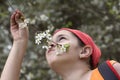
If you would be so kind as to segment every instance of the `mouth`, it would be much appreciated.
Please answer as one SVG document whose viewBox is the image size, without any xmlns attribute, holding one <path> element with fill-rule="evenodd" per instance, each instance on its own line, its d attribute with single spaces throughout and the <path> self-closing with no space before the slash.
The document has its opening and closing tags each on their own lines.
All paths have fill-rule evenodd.
<svg viewBox="0 0 120 80">
<path fill-rule="evenodd" d="M 49 53 L 55 51 L 55 49 L 49 49 L 47 53 Z"/>
</svg>

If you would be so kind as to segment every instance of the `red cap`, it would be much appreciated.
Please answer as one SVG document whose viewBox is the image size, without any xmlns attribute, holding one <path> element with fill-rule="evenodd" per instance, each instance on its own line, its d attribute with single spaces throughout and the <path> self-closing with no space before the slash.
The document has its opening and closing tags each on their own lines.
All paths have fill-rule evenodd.
<svg viewBox="0 0 120 80">
<path fill-rule="evenodd" d="M 62 28 L 56 31 L 55 32 L 55 33 L 62 30 L 66 30 L 71 32 L 77 36 L 85 45 L 90 45 L 92 48 L 92 62 L 93 60 L 92 64 L 93 62 L 93 67 L 96 68 L 99 62 L 101 54 L 101 52 L 99 48 L 97 46 L 89 35 L 85 33 L 78 30 L 67 28 Z"/>
</svg>

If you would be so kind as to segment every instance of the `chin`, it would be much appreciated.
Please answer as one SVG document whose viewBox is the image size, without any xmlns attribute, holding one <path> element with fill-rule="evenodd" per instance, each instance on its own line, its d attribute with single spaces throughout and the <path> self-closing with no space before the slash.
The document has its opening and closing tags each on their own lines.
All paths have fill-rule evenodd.
<svg viewBox="0 0 120 80">
<path fill-rule="evenodd" d="M 49 66 L 51 67 L 49 68 L 56 69 L 58 68 L 62 65 L 64 65 L 64 60 L 62 56 L 63 55 L 58 56 L 54 55 L 55 56 L 46 56 L 47 61 Z"/>
<path fill-rule="evenodd" d="M 50 53 L 46 53 L 46 57 L 48 64 L 50 67 L 50 68 L 55 69 L 57 69 L 66 64 L 68 64 L 66 63 L 70 61 L 68 55 L 67 57 L 68 53 L 64 53 L 59 55 L 57 55 L 53 52 Z"/>
</svg>

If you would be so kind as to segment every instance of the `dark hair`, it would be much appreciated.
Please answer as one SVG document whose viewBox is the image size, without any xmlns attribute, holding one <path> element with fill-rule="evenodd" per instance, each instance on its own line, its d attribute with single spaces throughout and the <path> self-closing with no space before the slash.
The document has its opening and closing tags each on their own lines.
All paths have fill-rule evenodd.
<svg viewBox="0 0 120 80">
<path fill-rule="evenodd" d="M 73 34 L 77 39 L 80 46 L 83 47 L 85 46 L 84 42 L 82 41 L 81 40 L 78 36 L 73 33 Z M 90 69 L 94 69 L 93 65 L 92 56 L 91 54 L 88 64 L 89 62 L 90 68 Z"/>
</svg>

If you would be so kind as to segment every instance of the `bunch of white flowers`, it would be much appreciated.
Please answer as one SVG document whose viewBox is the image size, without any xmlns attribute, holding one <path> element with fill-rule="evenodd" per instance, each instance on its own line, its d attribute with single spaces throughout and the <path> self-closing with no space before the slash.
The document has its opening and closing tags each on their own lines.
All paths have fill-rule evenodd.
<svg viewBox="0 0 120 80">
<path fill-rule="evenodd" d="M 44 39 L 47 43 L 47 40 L 51 40 L 52 38 L 51 33 L 50 35 L 50 30 L 46 30 L 46 31 L 40 33 L 36 33 L 35 38 L 35 43 L 39 45 Z M 44 45 L 43 49 L 45 47 Z"/>
<path fill-rule="evenodd" d="M 22 18 L 18 20 L 18 24 L 20 29 L 27 27 L 28 27 L 28 23 L 30 22 L 30 19 L 26 19 Z"/>
<path fill-rule="evenodd" d="M 70 44 L 61 44 L 63 45 L 58 44 L 57 46 L 57 50 L 56 55 L 59 55 L 65 53 L 69 50 Z"/>
<path fill-rule="evenodd" d="M 43 42 L 47 44 L 49 42 L 47 41 L 52 42 L 53 42 L 52 39 L 52 37 L 50 33 L 50 30 L 46 30 L 46 31 L 40 33 L 36 33 L 35 38 L 35 43 L 39 45 L 39 44 Z M 57 48 L 56 53 L 56 55 L 59 55 L 64 53 L 67 52 L 70 46 L 69 44 L 58 44 L 54 42 L 56 44 L 55 47 Z M 51 48 L 51 46 L 45 45 L 43 45 L 42 48 L 45 49 L 43 48 L 47 49 Z"/>
</svg>

